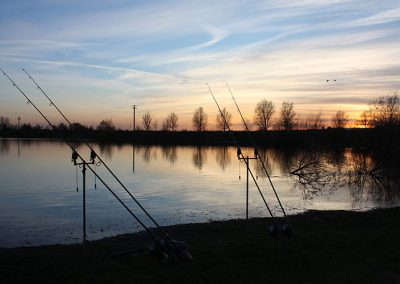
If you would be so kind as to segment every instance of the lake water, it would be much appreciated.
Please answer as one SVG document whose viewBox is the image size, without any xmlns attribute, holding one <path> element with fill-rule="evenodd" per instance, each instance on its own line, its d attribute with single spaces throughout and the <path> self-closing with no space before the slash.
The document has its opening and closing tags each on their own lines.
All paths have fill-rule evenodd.
<svg viewBox="0 0 400 284">
<path fill-rule="evenodd" d="M 245 218 L 246 199 L 246 165 L 237 159 L 235 147 L 197 147 L 110 145 L 96 145 L 97 152 L 155 219 L 162 225 L 240 218 Z M 38 140 L 5 140 L 0 140 L 0 247 L 80 242 L 82 238 L 82 172 L 71 164 L 71 151 L 63 142 Z M 370 176 L 381 175 L 384 171 L 375 169 L 376 163 L 372 154 L 348 149 L 304 153 L 274 149 L 266 149 L 262 153 L 275 186 L 287 213 L 294 214 L 312 209 L 325 210 L 339 209 L 350 210 L 367 210 L 373 208 L 399 205 L 398 183 L 381 176 L 382 186 Z M 89 240 L 141 230 L 139 225 L 89 170 L 87 176 L 87 234 Z M 251 160 L 250 165 L 273 213 L 281 217 L 279 207 L 259 162 Z M 150 222 L 101 165 L 95 170 L 144 222 L 151 227 Z M 249 203 L 249 217 L 270 216 L 254 184 L 250 180 Z M 79 145 L 78 150 L 85 157 L 90 157 L 86 146 Z M 244 155 L 253 156 L 252 149 L 245 148 Z M 76 190 L 77 178 L 79 190 Z"/>
</svg>

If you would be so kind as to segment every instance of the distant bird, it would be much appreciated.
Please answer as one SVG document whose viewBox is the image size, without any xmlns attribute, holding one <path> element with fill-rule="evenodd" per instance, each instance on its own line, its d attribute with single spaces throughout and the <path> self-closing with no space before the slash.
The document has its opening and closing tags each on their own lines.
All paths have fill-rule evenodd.
<svg viewBox="0 0 400 284">
<path fill-rule="evenodd" d="M 330 80 L 328 79 L 326 81 L 328 84 Z M 332 80 L 335 82 L 336 82 L 336 79 Z"/>
</svg>

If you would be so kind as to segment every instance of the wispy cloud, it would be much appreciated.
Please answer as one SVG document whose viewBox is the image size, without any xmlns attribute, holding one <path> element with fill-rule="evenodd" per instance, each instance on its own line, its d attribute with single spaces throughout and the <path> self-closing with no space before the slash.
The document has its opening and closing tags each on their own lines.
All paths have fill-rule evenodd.
<svg viewBox="0 0 400 284">
<path fill-rule="evenodd" d="M 318 109 L 330 111 L 339 106 L 356 113 L 371 97 L 385 94 L 400 87 L 400 50 L 400 31 L 397 27 L 400 17 L 400 4 L 396 1 L 386 1 L 378 6 L 375 1 L 364 1 L 361 8 L 359 2 L 350 0 L 258 1 L 172 1 L 121 2 L 113 3 L 106 1 L 43 1 L 33 3 L 6 1 L 0 13 L 0 64 L 15 72 L 22 67 L 29 67 L 52 90 L 58 92 L 64 103 L 77 117 L 85 104 L 93 104 L 83 120 L 90 120 L 102 113 L 112 113 L 121 126 L 126 126 L 130 111 L 122 112 L 126 104 L 135 103 L 141 104 L 141 110 L 149 110 L 162 116 L 172 109 L 181 115 L 181 127 L 190 128 L 190 117 L 194 108 L 202 104 L 213 117 L 216 112 L 204 83 L 207 79 L 214 86 L 216 93 L 224 100 L 226 93 L 225 80 L 231 82 L 250 118 L 256 101 L 266 97 L 279 104 L 284 100 L 293 100 L 301 112 Z M 2 100 L 9 102 L 11 91 L 1 80 Z M 16 112 L 1 104 L 0 109 L 7 116 Z M 73 107 L 72 101 L 80 99 L 80 107 Z M 337 79 L 336 84 L 326 84 L 326 79 Z"/>
<path fill-rule="evenodd" d="M 385 10 L 381 12 L 359 19 L 356 20 L 350 23 L 351 25 L 356 26 L 373 25 L 389 23 L 394 22 L 400 22 L 400 7 L 396 7 L 396 8 Z"/>
</svg>

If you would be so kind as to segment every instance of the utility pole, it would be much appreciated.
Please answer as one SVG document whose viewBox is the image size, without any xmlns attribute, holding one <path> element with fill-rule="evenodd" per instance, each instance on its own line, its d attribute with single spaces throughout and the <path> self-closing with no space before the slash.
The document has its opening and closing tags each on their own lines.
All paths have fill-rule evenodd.
<svg viewBox="0 0 400 284">
<path fill-rule="evenodd" d="M 135 131 L 135 112 L 137 108 L 137 105 L 132 105 L 133 113 L 133 123 L 132 130 Z"/>
<path fill-rule="evenodd" d="M 18 129 L 20 129 L 20 122 L 21 118 L 19 115 L 17 119 L 18 119 Z"/>
</svg>

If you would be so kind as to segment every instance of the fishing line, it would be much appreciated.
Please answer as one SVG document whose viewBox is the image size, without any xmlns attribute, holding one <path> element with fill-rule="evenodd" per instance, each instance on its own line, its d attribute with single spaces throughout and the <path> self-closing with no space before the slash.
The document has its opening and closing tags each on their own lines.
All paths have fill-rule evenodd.
<svg viewBox="0 0 400 284">
<path fill-rule="evenodd" d="M 115 179 L 125 191 L 134 201 L 145 214 L 152 222 L 163 234 L 167 236 L 168 234 L 155 220 L 148 212 L 132 194 L 125 186 L 115 174 L 109 167 L 101 158 L 101 157 L 96 154 L 96 155 L 99 160 L 105 167 L 108 171 Z M 39 85 L 27 71 L 26 69 L 22 69 L 27 75 L 29 78 L 49 101 L 52 107 L 53 105 L 59 113 L 70 126 L 72 126 L 72 124 L 64 114 L 58 107 L 51 99 L 47 94 Z M 83 141 L 87 146 L 90 150 L 96 153 L 93 147 L 91 147 L 89 143 L 83 140 Z M 75 138 L 79 139 L 79 136 Z"/>
<path fill-rule="evenodd" d="M 242 151 L 240 145 L 232 131 L 217 101 L 210 87 L 206 81 L 207 88 L 208 86 L 209 91 L 213 98 L 216 104 L 221 116 L 226 124 L 227 126 L 228 131 L 231 135 L 232 138 L 238 149 L 238 155 L 242 153 Z M 247 159 L 243 159 L 249 172 L 264 203 L 272 219 L 274 219 L 275 218 L 265 198 L 251 169 L 250 170 L 249 162 Z"/>
<path fill-rule="evenodd" d="M 88 163 L 87 166 L 97 177 L 107 188 L 114 196 L 128 211 L 143 228 L 155 239 L 156 237 L 142 221 L 128 208 L 125 204 L 111 189 L 97 173 L 95 173 L 91 166 Z M 56 128 L 49 120 L 39 109 L 29 98 L 12 79 L 6 73 L 1 67 L 0 69 L 1 71 L 13 85 L 13 86 L 17 88 L 20 93 L 26 98 L 28 103 L 34 107 L 35 109 L 50 126 L 54 129 L 56 129 Z M 62 140 L 70 147 L 72 151 L 74 151 L 80 160 L 84 163 L 86 163 L 85 159 L 79 154 L 71 143 L 64 139 Z"/>
<path fill-rule="evenodd" d="M 133 212 L 116 194 L 98 174 L 94 170 L 90 165 L 86 163 L 85 159 L 77 152 L 72 144 L 63 138 L 62 140 L 66 143 L 82 162 L 86 164 L 86 165 L 90 170 L 109 191 L 131 215 L 145 230 L 154 240 L 158 240 L 158 238 Z M 20 93 L 26 98 L 28 103 L 32 105 L 35 109 L 43 118 L 48 124 L 48 125 L 54 129 L 56 129 L 55 125 L 52 124 L 49 120 L 30 99 L 8 75 L 1 67 L 0 70 Z M 168 248 L 164 247 L 165 251 L 182 266 L 182 269 L 186 271 L 191 277 L 198 281 L 194 276 L 185 269 L 182 263 L 175 254 L 171 252 Z M 186 259 L 193 269 L 208 283 L 211 283 L 206 277 L 191 260 Z"/>
<path fill-rule="evenodd" d="M 101 164 L 100 162 L 95 162 L 94 165 L 94 169 L 96 173 L 96 171 L 98 166 L 102 165 Z M 94 187 L 96 191 L 97 188 L 96 175 L 94 175 Z M 92 147 L 94 148 L 94 143 Z"/>
<path fill-rule="evenodd" d="M 94 175 L 94 188 L 97 189 L 96 179 L 96 175 Z M 94 170 L 96 173 L 97 165 L 97 164 L 94 164 Z"/>
<path fill-rule="evenodd" d="M 239 177 L 239 181 L 241 178 L 241 160 L 239 160 L 238 165 Z"/>
<path fill-rule="evenodd" d="M 226 81 L 226 85 L 236 106 L 237 110 L 241 117 L 243 123 L 246 129 L 246 132 L 252 144 L 253 148 L 254 148 L 261 163 L 263 169 L 266 174 L 272 189 L 278 202 L 284 216 L 286 220 L 290 226 L 293 226 L 292 222 L 286 214 L 286 213 L 278 195 L 275 188 L 273 184 L 270 176 L 267 170 L 263 159 L 260 155 L 260 152 L 250 132 L 250 130 L 244 118 L 236 100 L 227 82 Z M 305 264 L 306 264 L 307 268 L 309 268 L 308 262 L 300 248 L 296 246 L 294 246 L 295 249 L 302 259 Z"/>
<path fill-rule="evenodd" d="M 290 223 L 290 221 L 286 213 L 278 195 L 275 188 L 273 184 L 270 176 L 267 170 L 261 155 L 259 155 L 260 152 L 255 142 L 250 133 L 250 131 L 247 124 L 245 120 L 234 96 L 227 82 L 226 81 L 226 85 L 236 106 L 238 113 L 239 113 L 246 130 L 246 132 L 259 159 L 261 163 L 263 169 L 268 179 L 272 189 L 278 202 L 282 212 L 286 220 Z"/>
<path fill-rule="evenodd" d="M 98 156 L 92 146 L 87 142 L 83 141 L 91 151 L 91 157 L 93 153 L 93 155 L 99 159 L 99 163 L 103 164 L 108 171 L 135 202 L 145 214 L 153 223 L 164 236 L 166 238 L 170 238 L 168 233 L 163 229 L 140 203 L 131 193 L 120 180 L 115 174 L 101 158 L 102 157 Z M 132 211 L 111 189 L 89 164 L 87 166 L 92 172 L 95 176 L 111 193 L 121 204 L 138 222 L 156 241 L 158 239 L 149 229 Z M 54 106 L 56 109 L 69 125 L 71 128 L 72 124 L 57 106 L 44 91 L 25 69 L 22 69 L 34 83 L 37 87 L 42 93 L 50 102 L 50 106 Z M 185 259 L 190 265 L 200 276 L 205 282 L 210 283 L 208 279 L 191 259 Z M 29 101 L 27 102 L 32 103 L 26 95 L 0 67 L 0 69 L 3 73 L 24 96 Z M 44 115 L 36 106 L 32 104 L 35 108 L 54 130 L 55 127 Z M 168 254 L 173 258 L 179 263 L 179 259 L 165 247 L 164 248 Z M 74 147 L 67 141 L 65 139 L 64 142 L 74 151 L 75 151 Z M 78 154 L 79 158 L 86 163 L 84 159 Z M 170 243 L 174 246 L 174 241 Z M 79 140 L 79 136 L 75 138 Z M 77 129 L 72 128 L 73 131 Z M 175 248 L 178 250 L 180 248 Z"/>
<path fill-rule="evenodd" d="M 75 166 L 75 170 L 76 180 L 76 190 L 78 193 L 79 189 L 78 176 L 78 166 Z"/>
</svg>

